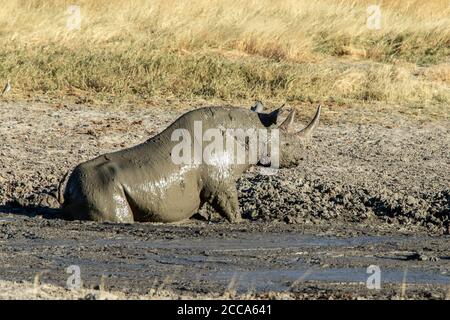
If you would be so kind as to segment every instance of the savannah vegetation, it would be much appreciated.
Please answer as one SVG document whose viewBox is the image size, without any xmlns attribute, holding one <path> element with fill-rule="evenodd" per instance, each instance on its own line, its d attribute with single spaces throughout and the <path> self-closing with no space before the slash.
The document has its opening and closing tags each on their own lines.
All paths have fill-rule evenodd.
<svg viewBox="0 0 450 320">
<path fill-rule="evenodd" d="M 107 0 L 8 0 L 0 7 L 0 82 L 10 78 L 13 88 L 8 99 L 34 99 L 38 97 L 92 104 L 147 103 L 156 99 L 193 100 L 199 99 L 236 102 L 256 100 L 312 105 L 320 102 L 338 107 L 347 105 L 356 106 L 379 105 L 396 107 L 411 113 L 425 113 L 441 118 L 449 118 L 450 88 L 450 3 L 446 0 L 335 1 L 323 0 L 139 0 L 129 1 Z M 367 26 L 368 5 L 379 4 L 381 11 L 380 29 L 372 29 Z M 81 28 L 71 30 L 66 26 L 71 14 L 67 8 L 74 4 L 80 7 Z"/>
</svg>

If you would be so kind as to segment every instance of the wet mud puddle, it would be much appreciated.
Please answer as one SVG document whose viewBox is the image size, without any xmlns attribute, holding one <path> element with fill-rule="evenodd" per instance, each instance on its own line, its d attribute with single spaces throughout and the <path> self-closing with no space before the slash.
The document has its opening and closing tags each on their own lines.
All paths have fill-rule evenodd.
<svg viewBox="0 0 450 320">
<path fill-rule="evenodd" d="M 198 237 L 188 233 L 181 237 L 174 232 L 174 237 L 160 235 L 153 239 L 150 233 L 146 239 L 133 237 L 128 235 L 105 239 L 98 238 L 86 239 L 24 239 L 1 241 L 2 255 L 12 252 L 10 259 L 0 267 L 0 277 L 10 280 L 29 280 L 38 272 L 45 272 L 44 279 L 64 285 L 67 276 L 66 269 L 69 265 L 79 265 L 85 285 L 95 285 L 102 276 L 106 277 L 109 286 L 116 289 L 146 292 L 152 287 L 161 283 L 174 289 L 199 291 L 212 290 L 226 290 L 231 287 L 239 292 L 282 291 L 288 290 L 299 282 L 312 280 L 330 283 L 365 283 L 370 275 L 366 270 L 371 264 L 379 267 L 381 283 L 450 284 L 450 254 L 448 248 L 449 237 L 381 236 L 364 236 L 344 238 L 292 233 L 248 233 L 236 232 Z"/>
</svg>

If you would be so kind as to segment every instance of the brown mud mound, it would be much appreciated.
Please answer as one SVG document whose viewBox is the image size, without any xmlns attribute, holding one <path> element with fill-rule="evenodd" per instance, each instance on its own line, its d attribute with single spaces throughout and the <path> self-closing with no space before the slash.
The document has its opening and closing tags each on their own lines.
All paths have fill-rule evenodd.
<svg viewBox="0 0 450 320">
<path fill-rule="evenodd" d="M 423 192 L 412 195 L 386 188 L 379 190 L 360 188 L 354 185 L 334 182 L 324 182 L 318 179 L 299 178 L 294 169 L 275 176 L 256 175 L 243 178 L 239 181 L 240 201 L 244 217 L 254 220 L 270 221 L 279 220 L 289 223 L 296 223 L 300 224 L 316 222 L 320 220 L 355 222 L 360 222 L 377 219 L 391 223 L 396 222 L 402 225 L 418 225 L 427 227 L 431 232 L 445 232 L 449 222 L 450 212 L 450 190 L 445 190 L 434 192 Z"/>
</svg>

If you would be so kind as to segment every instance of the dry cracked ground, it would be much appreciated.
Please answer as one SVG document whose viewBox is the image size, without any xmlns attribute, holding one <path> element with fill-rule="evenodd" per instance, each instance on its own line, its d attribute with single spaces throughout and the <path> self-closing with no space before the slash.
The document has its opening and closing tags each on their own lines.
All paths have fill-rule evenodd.
<svg viewBox="0 0 450 320">
<path fill-rule="evenodd" d="M 224 221 L 206 206 L 193 220 L 175 224 L 138 223 L 127 225 L 62 220 L 58 218 L 56 195 L 58 183 L 65 172 L 84 160 L 142 142 L 164 128 L 186 110 L 208 104 L 202 102 L 173 107 L 167 101 L 160 106 L 136 107 L 91 107 L 75 104 L 1 102 L 0 107 L 0 278 L 7 289 L 1 298 L 96 298 L 95 294 L 64 294 L 67 277 L 66 268 L 70 265 L 79 265 L 84 288 L 95 290 L 102 278 L 107 288 L 119 298 L 155 297 L 155 288 L 171 297 L 231 297 L 312 299 L 333 298 L 392 298 L 443 299 L 450 296 L 450 122 L 446 119 L 418 122 L 407 116 L 376 115 L 361 108 L 350 109 L 334 120 L 332 108 L 324 108 L 324 119 L 311 144 L 305 148 L 303 161 L 296 168 L 284 169 L 272 176 L 262 175 L 256 167 L 238 181 L 239 199 L 244 219 L 243 223 L 234 225 Z M 380 266 L 382 289 L 373 291 L 366 287 L 368 265 Z M 37 274 L 45 285 L 58 287 L 44 295 L 28 288 Z M 314 110 L 308 106 L 298 123 L 299 129 Z"/>
</svg>

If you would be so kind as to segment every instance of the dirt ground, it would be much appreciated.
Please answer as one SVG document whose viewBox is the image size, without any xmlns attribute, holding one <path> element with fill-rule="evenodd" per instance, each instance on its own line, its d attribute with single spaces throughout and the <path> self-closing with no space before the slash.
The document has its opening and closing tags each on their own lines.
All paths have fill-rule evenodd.
<svg viewBox="0 0 450 320">
<path fill-rule="evenodd" d="M 64 295 L 69 265 L 80 265 L 84 288 L 95 290 L 102 277 L 108 292 L 116 292 L 119 298 L 155 297 L 154 290 L 167 290 L 171 298 L 186 296 L 199 298 L 212 297 L 288 298 L 299 299 L 342 298 L 392 298 L 443 299 L 449 297 L 450 279 L 450 123 L 447 119 L 419 122 L 403 116 L 388 117 L 388 122 L 362 110 L 352 111 L 352 122 L 333 118 L 331 109 L 318 129 L 312 144 L 306 149 L 303 161 L 297 168 L 283 169 L 275 176 L 261 175 L 256 167 L 238 181 L 239 199 L 244 220 L 242 224 L 228 224 L 206 206 L 195 219 L 175 224 L 137 223 L 130 225 L 58 220 L 57 185 L 64 173 L 80 162 L 104 153 L 140 143 L 164 128 L 178 116 L 194 106 L 188 104 L 183 108 L 152 107 L 92 108 L 86 106 L 42 103 L 4 103 L 0 105 L 0 248 L 0 275 L 7 293 L 0 298 L 40 298 L 36 295 L 21 295 L 38 273 L 43 283 L 60 288 L 42 298 L 96 298 L 95 294 Z M 381 271 L 381 290 L 369 290 L 366 286 L 368 265 L 378 265 Z"/>
</svg>

